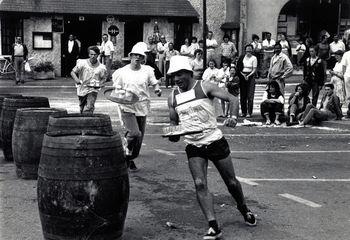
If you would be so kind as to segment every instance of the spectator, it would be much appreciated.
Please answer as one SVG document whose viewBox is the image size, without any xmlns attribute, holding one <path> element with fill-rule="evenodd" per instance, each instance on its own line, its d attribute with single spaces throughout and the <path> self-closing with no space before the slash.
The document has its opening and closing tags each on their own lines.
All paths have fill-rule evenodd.
<svg viewBox="0 0 350 240">
<path fill-rule="evenodd" d="M 207 63 L 209 63 L 209 60 L 214 59 L 215 59 L 216 55 L 216 48 L 218 47 L 218 43 L 217 42 L 213 37 L 213 33 L 212 31 L 208 31 L 207 36 L 206 42 L 207 50 Z"/>
<path fill-rule="evenodd" d="M 334 56 L 336 60 L 335 66 L 334 66 L 333 70 L 330 70 L 331 79 L 330 82 L 331 83 L 334 85 L 334 93 L 339 97 L 341 107 L 346 101 L 345 88 L 343 71 L 343 67 L 341 63 L 343 52 L 342 50 L 337 50 L 339 51 L 334 52 Z"/>
<path fill-rule="evenodd" d="M 154 70 L 154 72 L 156 79 L 160 81 L 161 82 L 163 78 L 163 74 L 160 71 L 158 67 L 155 62 L 154 54 L 150 51 L 146 51 L 148 52 L 145 52 L 146 56 L 145 65 L 147 65 L 153 68 Z M 149 50 L 148 47 L 147 50 Z"/>
<path fill-rule="evenodd" d="M 71 75 L 76 84 L 77 88 L 77 94 L 79 99 L 80 113 L 86 112 L 89 113 L 93 113 L 95 108 L 95 103 L 99 91 L 101 86 L 103 85 L 107 78 L 107 70 L 105 65 L 101 64 L 97 59 L 100 53 L 99 47 L 95 46 L 90 46 L 88 49 L 89 59 L 81 59 L 77 60 L 77 65 L 71 70 Z"/>
<path fill-rule="evenodd" d="M 264 55 L 263 56 L 263 70 L 262 77 L 265 78 L 267 77 L 269 68 L 270 66 L 272 56 L 273 58 L 274 52 L 274 45 L 276 44 L 275 40 L 271 39 L 271 33 L 266 33 L 266 38 L 267 39 L 263 40 L 262 45 Z"/>
<path fill-rule="evenodd" d="M 67 44 L 64 48 L 63 59 L 64 57 L 64 74 L 62 74 L 66 77 L 69 77 L 72 70 L 76 64 L 76 62 L 79 56 L 79 52 L 80 52 L 78 44 L 74 38 L 75 37 L 71 34 L 70 33 L 69 38 Z"/>
<path fill-rule="evenodd" d="M 269 71 L 268 75 L 269 81 L 276 81 L 279 85 L 282 95 L 284 95 L 285 81 L 285 79 L 291 75 L 293 71 L 293 66 L 288 56 L 281 52 L 282 48 L 280 44 L 278 42 L 274 47 L 274 54 L 271 60 Z"/>
<path fill-rule="evenodd" d="M 296 46 L 297 58 L 296 64 L 297 66 L 297 70 L 300 70 L 301 66 L 302 68 L 301 60 L 303 57 L 306 51 L 306 46 L 301 38 L 300 40 L 299 38 L 298 45 Z"/>
<path fill-rule="evenodd" d="M 165 50 L 169 49 L 168 48 L 168 43 L 164 35 L 161 35 L 160 38 L 160 42 L 157 43 L 157 47 L 158 59 L 158 67 L 162 73 L 163 74 L 166 72 L 164 71 L 165 65 Z"/>
<path fill-rule="evenodd" d="M 210 59 L 208 63 L 208 66 L 206 70 L 204 71 L 203 76 L 203 81 L 212 83 L 216 85 L 218 85 L 220 81 L 219 78 L 219 69 L 215 66 L 217 66 L 215 61 L 214 59 Z M 217 117 L 222 116 L 224 114 L 222 110 L 221 103 L 218 98 L 214 98 L 213 101 L 213 102 L 215 109 L 215 113 Z"/>
<path fill-rule="evenodd" d="M 322 35 L 321 40 L 316 46 L 316 50 L 318 54 L 318 57 L 323 60 L 324 68 L 325 73 L 326 73 L 327 65 L 327 61 L 329 60 L 330 56 L 330 45 L 328 43 L 328 39 L 326 35 Z"/>
<path fill-rule="evenodd" d="M 283 53 L 289 57 L 291 59 L 292 54 L 291 53 L 291 46 L 289 41 L 288 41 L 286 36 L 285 33 L 281 33 L 280 36 L 280 40 L 278 41 L 280 44 L 282 48 L 282 53 Z"/>
<path fill-rule="evenodd" d="M 157 56 L 157 44 L 154 39 L 153 36 L 149 36 L 148 39 L 147 48 L 149 52 L 149 54 L 151 54 L 153 59 L 155 60 Z"/>
<path fill-rule="evenodd" d="M 195 57 L 195 53 L 194 55 L 195 50 L 199 49 L 199 44 L 197 43 L 197 39 L 196 37 L 192 37 L 191 40 L 191 46 L 190 44 L 191 52 L 191 56 L 194 57 Z"/>
<path fill-rule="evenodd" d="M 263 57 L 262 48 L 261 42 L 259 42 L 259 36 L 255 34 L 252 35 L 252 40 L 251 44 L 253 47 L 253 54 L 257 59 L 258 64 L 257 65 L 256 77 L 258 78 L 261 74 L 262 68 L 261 70 L 262 65 L 262 61 Z"/>
<path fill-rule="evenodd" d="M 330 56 L 331 54 L 329 61 L 329 68 L 332 69 L 335 65 L 337 61 L 335 55 L 336 52 L 338 51 L 342 51 L 344 53 L 346 49 L 345 48 L 345 44 L 340 40 L 338 35 L 334 35 L 333 40 L 333 42 L 329 44 L 330 48 Z"/>
<path fill-rule="evenodd" d="M 185 38 L 184 42 L 185 44 L 181 46 L 180 53 L 180 54 L 184 56 L 191 57 L 191 46 L 189 40 L 189 38 Z"/>
<path fill-rule="evenodd" d="M 336 119 L 337 120 L 341 120 L 342 116 L 343 116 L 342 113 L 339 99 L 333 91 L 334 87 L 334 85 L 330 83 L 326 83 L 324 89 L 325 92 L 322 98 L 320 108 L 318 109 L 312 104 L 308 104 L 302 117 L 302 121 L 300 123 L 301 126 L 305 126 L 307 124 L 317 124 L 323 121 L 332 120 Z"/>
<path fill-rule="evenodd" d="M 266 125 L 271 125 L 271 122 L 274 120 L 275 125 L 280 125 L 281 123 L 281 117 L 283 114 L 284 97 L 279 88 L 279 84 L 275 81 L 274 81 L 267 83 L 267 90 L 264 92 L 261 105 L 260 106 L 261 115 L 266 119 Z"/>
<path fill-rule="evenodd" d="M 345 53 L 344 54 L 341 63 L 343 67 L 344 79 L 345 88 L 346 98 L 348 105 L 347 117 L 350 118 L 350 50 Z"/>
<path fill-rule="evenodd" d="M 178 51 L 174 49 L 174 45 L 171 41 L 169 44 L 168 42 L 168 49 L 165 50 L 165 71 L 166 73 L 169 67 L 169 64 L 170 60 L 173 56 L 180 55 L 179 51 Z M 172 88 L 173 87 L 175 83 L 174 83 L 172 78 L 168 75 L 166 75 L 165 84 L 166 88 L 168 88 L 169 84 Z"/>
<path fill-rule="evenodd" d="M 229 67 L 231 64 L 231 63 L 236 55 L 237 54 L 237 50 L 233 42 L 229 41 L 229 36 L 224 34 L 223 41 L 221 44 L 221 64 L 222 66 L 223 62 L 227 62 Z"/>
<path fill-rule="evenodd" d="M 299 123 L 296 121 L 300 120 L 306 108 L 307 104 L 309 104 L 310 100 L 308 96 L 308 92 L 307 85 L 305 84 L 298 84 L 295 89 L 295 92 L 291 94 L 288 101 L 289 105 L 287 114 L 289 118 L 289 121 L 287 121 L 287 126 L 297 123 Z"/>
<path fill-rule="evenodd" d="M 15 38 L 15 42 L 12 46 L 12 60 L 14 65 L 15 73 L 15 84 L 17 85 L 20 83 L 24 84 L 24 64 L 27 59 L 28 53 L 28 51 L 26 45 L 22 43 L 22 38 L 18 36 Z"/>
<path fill-rule="evenodd" d="M 113 42 L 108 39 L 108 35 L 107 34 L 103 34 L 102 39 L 101 48 L 102 50 L 101 55 L 102 63 L 106 66 L 107 72 L 107 79 L 109 80 L 111 76 L 111 68 L 113 57 L 114 51 L 114 47 Z"/>
<path fill-rule="evenodd" d="M 226 83 L 226 86 L 229 93 L 238 98 L 239 92 L 240 87 L 239 86 L 240 80 L 236 70 L 236 67 L 233 65 L 231 65 L 230 70 L 230 75 Z M 228 108 L 228 104 L 226 104 L 225 109 L 226 109 L 225 113 L 225 117 L 229 116 L 228 115 L 229 110 Z"/>
<path fill-rule="evenodd" d="M 309 89 L 312 93 L 312 103 L 315 107 L 317 104 L 318 98 L 320 90 L 324 84 L 326 77 L 324 68 L 325 66 L 322 59 L 318 57 L 315 46 L 310 46 L 309 51 L 310 57 L 306 59 L 306 61 L 304 65 L 304 80 L 307 84 Z"/>
<path fill-rule="evenodd" d="M 219 69 L 218 78 L 218 87 L 226 91 L 227 91 L 226 87 L 226 83 L 230 75 L 229 61 L 224 61 L 222 64 L 222 68 Z M 221 104 L 223 113 L 227 112 L 226 111 L 226 101 L 221 100 Z M 224 115 L 225 117 L 225 114 Z"/>
<path fill-rule="evenodd" d="M 240 96 L 241 112 L 241 116 L 249 118 L 252 116 L 253 110 L 254 97 L 255 89 L 255 75 L 257 67 L 257 59 L 253 54 L 253 48 L 250 44 L 245 46 L 245 54 L 239 57 L 237 63 L 237 67 L 238 75 L 240 78 Z"/>
<path fill-rule="evenodd" d="M 204 45 L 204 41 L 202 39 L 198 41 L 199 48 L 197 49 L 201 49 L 203 52 Z"/>
<path fill-rule="evenodd" d="M 194 52 L 195 59 L 193 59 L 190 63 L 191 66 L 193 71 L 193 79 L 198 80 L 202 80 L 203 70 L 204 66 L 203 61 L 202 55 L 203 57 L 203 51 L 200 49 L 196 49 Z"/>
<path fill-rule="evenodd" d="M 304 66 L 306 61 L 306 59 L 310 57 L 309 49 L 312 45 L 313 47 L 313 40 L 310 38 L 306 38 L 305 43 L 306 49 L 304 54 L 300 60 L 299 63 L 302 66 Z"/>
</svg>

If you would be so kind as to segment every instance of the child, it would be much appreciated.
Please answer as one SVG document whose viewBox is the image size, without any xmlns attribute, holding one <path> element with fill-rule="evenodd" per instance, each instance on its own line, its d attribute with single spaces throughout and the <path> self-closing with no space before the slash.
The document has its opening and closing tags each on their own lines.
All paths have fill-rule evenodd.
<svg viewBox="0 0 350 240">
<path fill-rule="evenodd" d="M 227 89 L 229 93 L 237 97 L 238 97 L 239 93 L 239 83 L 240 81 L 238 76 L 237 73 L 235 65 L 231 65 L 230 72 L 230 76 L 229 76 L 227 81 L 226 84 Z M 226 108 L 225 115 L 228 116 L 228 106 L 226 106 Z M 227 102 L 226 104 L 228 104 Z"/>
</svg>

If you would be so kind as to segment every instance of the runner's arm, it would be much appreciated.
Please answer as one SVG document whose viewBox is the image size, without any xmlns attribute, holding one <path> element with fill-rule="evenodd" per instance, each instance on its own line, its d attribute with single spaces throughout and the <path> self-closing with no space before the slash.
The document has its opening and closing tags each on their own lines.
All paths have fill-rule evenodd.
<svg viewBox="0 0 350 240">
<path fill-rule="evenodd" d="M 169 115 L 170 119 L 170 125 L 172 126 L 179 125 L 179 119 L 178 114 L 177 114 L 173 105 L 173 94 L 170 94 L 170 96 L 168 98 Z M 180 136 L 169 136 L 169 141 L 174 142 L 178 142 L 180 140 Z"/>
</svg>

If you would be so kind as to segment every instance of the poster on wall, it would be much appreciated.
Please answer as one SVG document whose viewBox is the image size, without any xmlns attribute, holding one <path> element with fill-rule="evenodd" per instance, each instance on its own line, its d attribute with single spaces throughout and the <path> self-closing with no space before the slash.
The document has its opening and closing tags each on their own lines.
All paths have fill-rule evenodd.
<svg viewBox="0 0 350 240">
<path fill-rule="evenodd" d="M 33 32 L 33 49 L 52 49 L 53 47 L 53 41 L 52 32 Z"/>
</svg>

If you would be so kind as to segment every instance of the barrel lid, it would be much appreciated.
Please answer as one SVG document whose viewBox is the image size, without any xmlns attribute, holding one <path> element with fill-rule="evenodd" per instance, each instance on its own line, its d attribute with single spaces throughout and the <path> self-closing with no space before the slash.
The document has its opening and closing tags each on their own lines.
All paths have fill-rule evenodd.
<svg viewBox="0 0 350 240">
<path fill-rule="evenodd" d="M 17 112 L 24 113 L 30 112 L 45 113 L 49 113 L 53 112 L 51 113 L 60 112 L 65 112 L 65 113 L 67 112 L 66 109 L 60 108 L 53 108 L 43 107 L 40 107 L 36 108 L 23 108 L 17 109 Z"/>
<path fill-rule="evenodd" d="M 106 114 L 87 113 L 68 113 L 64 115 L 53 115 L 50 117 L 55 118 L 80 118 L 78 117 L 85 118 L 106 118 L 110 119 L 110 116 Z"/>
<path fill-rule="evenodd" d="M 51 137 L 70 136 L 113 136 L 118 134 L 117 132 L 113 131 L 106 132 L 102 132 L 99 130 L 86 130 L 78 129 L 75 129 L 71 130 L 66 130 L 50 131 L 46 133 L 46 135 Z"/>
</svg>

